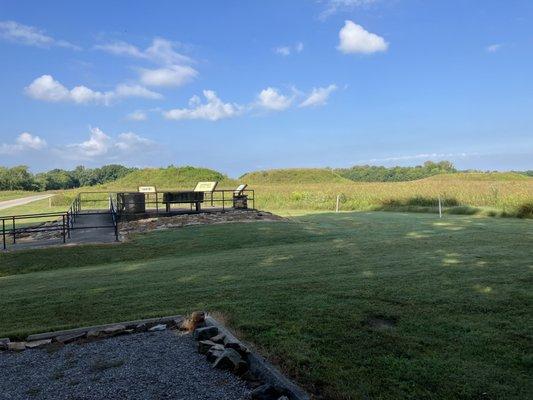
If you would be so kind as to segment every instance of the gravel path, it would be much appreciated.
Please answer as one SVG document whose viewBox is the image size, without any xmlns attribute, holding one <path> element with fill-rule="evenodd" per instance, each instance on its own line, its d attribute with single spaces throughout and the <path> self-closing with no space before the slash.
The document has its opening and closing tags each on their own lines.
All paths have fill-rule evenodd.
<svg viewBox="0 0 533 400">
<path fill-rule="evenodd" d="M 183 335 L 172 331 L 130 334 L 83 344 L 71 344 L 54 348 L 27 350 L 23 352 L 0 352 L 0 399 L 165 399 L 232 400 L 248 398 L 249 390 L 245 383 L 230 373 L 212 368 L 202 355 L 198 354 L 193 340 L 189 334 Z"/>
<path fill-rule="evenodd" d="M 0 210 L 27 204 L 36 201 L 48 198 L 54 196 L 54 194 L 41 194 L 43 195 L 39 195 L 29 196 L 25 197 L 16 199 L 1 201 L 0 202 Z"/>
</svg>

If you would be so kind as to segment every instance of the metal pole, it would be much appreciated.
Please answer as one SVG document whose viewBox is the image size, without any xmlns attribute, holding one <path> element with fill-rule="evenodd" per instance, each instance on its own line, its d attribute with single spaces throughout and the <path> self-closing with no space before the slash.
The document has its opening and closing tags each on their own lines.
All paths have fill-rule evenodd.
<svg viewBox="0 0 533 400">
<path fill-rule="evenodd" d="M 225 200 L 224 191 L 222 191 L 222 207 L 224 212 L 225 210 Z"/>
<path fill-rule="evenodd" d="M 67 234 L 69 239 L 71 238 L 70 227 L 70 214 L 71 213 L 67 212 Z"/>
<path fill-rule="evenodd" d="M 438 200 L 438 204 L 439 218 L 442 218 L 442 208 L 441 199 L 439 195 Z"/>
<path fill-rule="evenodd" d="M 15 222 L 15 218 L 14 215 L 12 220 L 13 236 L 13 242 L 15 245 L 16 241 L 16 235 Z"/>
<path fill-rule="evenodd" d="M 337 195 L 336 202 L 336 213 L 340 212 L 339 211 L 339 207 L 340 195 Z"/>
<path fill-rule="evenodd" d="M 65 224 L 65 216 L 63 213 L 62 218 L 62 229 L 63 243 L 66 243 L 66 239 Z"/>
<path fill-rule="evenodd" d="M 5 224 L 5 219 L 2 219 L 2 225 L 3 241 L 3 248 L 5 251 L 6 247 L 6 241 Z"/>
</svg>

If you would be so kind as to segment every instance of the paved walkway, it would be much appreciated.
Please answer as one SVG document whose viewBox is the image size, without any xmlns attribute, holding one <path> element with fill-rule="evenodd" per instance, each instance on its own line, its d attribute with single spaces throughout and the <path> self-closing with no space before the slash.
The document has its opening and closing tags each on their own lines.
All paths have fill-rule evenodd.
<svg viewBox="0 0 533 400">
<path fill-rule="evenodd" d="M 0 210 L 27 204 L 33 202 L 51 197 L 55 195 L 56 194 L 40 194 L 42 195 L 37 195 L 25 197 L 22 198 L 3 201 L 0 201 Z"/>
<path fill-rule="evenodd" d="M 53 233 L 47 238 L 40 238 L 36 239 L 30 237 L 17 239 L 17 243 L 13 245 L 11 237 L 8 237 L 7 250 L 18 250 L 40 248 L 51 246 L 87 244 L 93 244 L 112 243 L 116 242 L 115 233 L 111 214 L 107 213 L 88 213 L 90 214 L 78 215 L 75 220 L 74 229 L 71 229 L 71 237 L 66 239 L 65 245 L 60 232 Z M 1 248 L 1 238 L 0 236 L 0 250 Z"/>
</svg>

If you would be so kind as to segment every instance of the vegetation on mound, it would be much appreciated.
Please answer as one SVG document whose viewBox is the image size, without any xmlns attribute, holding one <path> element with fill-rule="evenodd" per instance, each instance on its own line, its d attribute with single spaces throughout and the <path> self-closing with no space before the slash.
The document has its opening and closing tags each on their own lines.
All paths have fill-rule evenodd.
<svg viewBox="0 0 533 400">
<path fill-rule="evenodd" d="M 162 189 L 171 189 L 187 187 L 193 188 L 196 183 L 200 181 L 215 181 L 232 183 L 227 176 L 217 171 L 211 169 L 188 166 L 181 167 L 170 166 L 166 168 L 148 168 L 136 170 L 130 173 L 124 177 L 101 187 L 104 188 L 115 188 L 129 190 L 136 190 L 138 186 L 155 186 Z"/>
<path fill-rule="evenodd" d="M 348 179 L 344 178 L 332 170 L 325 168 L 295 168 L 293 169 L 277 169 L 253 172 L 245 174 L 239 178 L 241 180 L 246 183 L 255 185 L 266 184 L 286 184 L 288 185 L 310 183 L 350 183 Z"/>
</svg>

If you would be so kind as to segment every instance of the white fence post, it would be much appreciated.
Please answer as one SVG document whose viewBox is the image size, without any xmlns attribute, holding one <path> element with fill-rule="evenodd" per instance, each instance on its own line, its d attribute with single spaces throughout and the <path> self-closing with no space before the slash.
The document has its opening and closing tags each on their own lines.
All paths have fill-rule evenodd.
<svg viewBox="0 0 533 400">
<path fill-rule="evenodd" d="M 439 218 L 442 218 L 442 209 L 441 198 L 439 195 L 438 200 L 438 204 Z"/>
<path fill-rule="evenodd" d="M 340 199 L 340 195 L 337 195 L 336 202 L 336 213 L 340 212 L 339 211 L 339 205 Z"/>
</svg>

